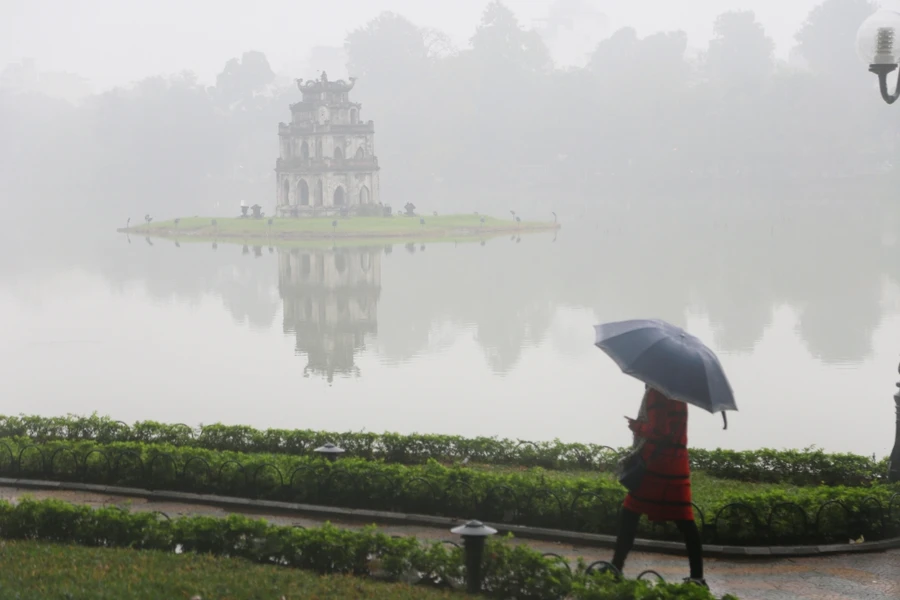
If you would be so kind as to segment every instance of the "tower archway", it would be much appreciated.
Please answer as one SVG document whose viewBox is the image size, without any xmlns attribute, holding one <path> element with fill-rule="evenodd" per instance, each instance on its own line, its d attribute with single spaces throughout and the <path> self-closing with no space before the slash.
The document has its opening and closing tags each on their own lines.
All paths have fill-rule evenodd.
<svg viewBox="0 0 900 600">
<path fill-rule="evenodd" d="M 282 193 L 282 204 L 286 205 L 290 204 L 290 184 L 288 179 L 283 180 Z"/>
<path fill-rule="evenodd" d="M 370 200 L 370 193 L 368 187 L 364 185 L 360 188 L 359 195 L 359 203 L 362 205 L 368 204 Z"/>
<path fill-rule="evenodd" d="M 345 202 L 345 192 L 343 186 L 339 186 L 334 190 L 333 201 L 334 206 L 344 206 Z"/>
<path fill-rule="evenodd" d="M 300 179 L 298 183 L 298 188 L 299 204 L 303 206 L 309 206 L 309 189 L 308 185 L 304 179 Z"/>
</svg>

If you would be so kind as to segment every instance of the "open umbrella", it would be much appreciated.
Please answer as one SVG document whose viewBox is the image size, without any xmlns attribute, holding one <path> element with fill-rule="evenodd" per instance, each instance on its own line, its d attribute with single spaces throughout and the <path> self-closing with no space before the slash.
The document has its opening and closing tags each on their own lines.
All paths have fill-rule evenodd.
<svg viewBox="0 0 900 600">
<path fill-rule="evenodd" d="M 660 320 L 631 320 L 595 326 L 596 338 L 595 345 L 604 351 L 616 362 L 623 372 L 644 382 L 672 399 L 688 403 L 713 413 L 722 412 L 737 409 L 732 389 L 716 355 L 697 338 L 677 327 Z"/>
</svg>

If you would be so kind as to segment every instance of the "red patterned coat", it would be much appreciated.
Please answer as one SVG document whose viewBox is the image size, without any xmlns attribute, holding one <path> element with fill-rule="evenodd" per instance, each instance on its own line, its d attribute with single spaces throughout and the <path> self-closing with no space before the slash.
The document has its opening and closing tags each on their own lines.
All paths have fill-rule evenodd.
<svg viewBox="0 0 900 600">
<path fill-rule="evenodd" d="M 693 520 L 692 500 L 687 443 L 687 424 L 688 412 L 686 403 L 671 400 L 656 390 L 650 389 L 648 398 L 646 422 L 633 422 L 633 431 L 639 436 L 647 440 L 642 449 L 642 456 L 647 466 L 645 475 L 638 488 L 626 497 L 623 507 L 637 513 L 646 514 L 651 521 L 666 521 Z"/>
</svg>

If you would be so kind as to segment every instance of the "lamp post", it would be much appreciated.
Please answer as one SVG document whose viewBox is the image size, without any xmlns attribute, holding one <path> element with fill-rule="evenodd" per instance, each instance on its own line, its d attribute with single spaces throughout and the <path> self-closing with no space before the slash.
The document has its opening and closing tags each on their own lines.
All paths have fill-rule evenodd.
<svg viewBox="0 0 900 600">
<path fill-rule="evenodd" d="M 896 411 L 896 420 L 895 439 L 893 449 L 890 458 L 890 464 L 888 478 L 890 482 L 900 482 L 900 382 L 897 383 L 898 390 L 894 396 Z M 900 373 L 900 367 L 898 367 L 898 373 Z"/>
<path fill-rule="evenodd" d="M 900 12 L 882 7 L 860 25 L 857 35 L 857 48 L 860 58 L 869 64 L 869 71 L 878 76 L 881 96 L 886 103 L 892 104 L 900 98 L 900 79 L 898 79 L 893 92 L 889 92 L 887 76 L 898 69 L 900 42 Z"/>
<path fill-rule="evenodd" d="M 452 533 L 459 535 L 463 538 L 465 556 L 467 593 L 472 594 L 477 594 L 481 592 L 483 577 L 482 564 L 485 546 L 488 537 L 497 533 L 496 529 L 491 528 L 476 520 L 472 520 L 462 525 L 451 529 Z"/>
</svg>

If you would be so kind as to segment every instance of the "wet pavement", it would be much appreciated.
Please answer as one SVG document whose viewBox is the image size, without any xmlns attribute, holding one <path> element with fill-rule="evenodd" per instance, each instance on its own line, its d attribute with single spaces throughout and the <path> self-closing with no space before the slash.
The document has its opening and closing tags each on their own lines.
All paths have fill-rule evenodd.
<svg viewBox="0 0 900 600">
<path fill-rule="evenodd" d="M 745 600 L 900 600 L 900 549 L 886 552 L 806 558 L 776 559 L 706 559 L 706 577 L 712 589 L 717 595 L 732 593 Z M 11 487 L 0 487 L 0 498 L 14 500 L 27 495 L 37 499 L 52 498 L 98 507 L 116 505 L 135 511 L 161 511 L 172 517 L 185 515 L 226 516 L 231 512 L 211 505 L 155 501 L 142 498 L 85 492 L 22 489 Z M 676 556 L 635 552 L 630 558 L 626 568 L 626 575 L 634 576 L 646 569 L 652 569 L 669 581 L 676 581 L 687 575 L 687 559 Z M 526 544 L 541 552 L 553 552 L 573 562 L 580 557 L 589 563 L 598 560 L 609 560 L 612 551 L 600 548 L 529 540 L 517 540 L 513 543 Z M 456 540 L 456 536 L 442 529 L 415 526 L 383 525 L 379 529 L 391 535 L 413 536 L 428 540 Z M 245 515 L 264 519 L 275 524 L 311 527 L 320 525 L 322 521 L 306 517 L 248 511 L 240 511 Z M 361 528 L 359 523 L 342 522 L 332 519 L 332 524 L 351 529 Z"/>
</svg>

